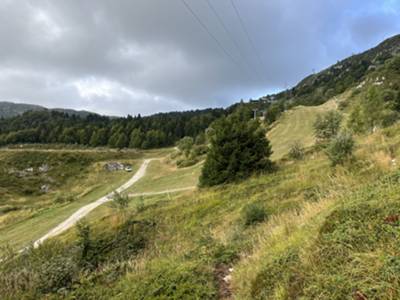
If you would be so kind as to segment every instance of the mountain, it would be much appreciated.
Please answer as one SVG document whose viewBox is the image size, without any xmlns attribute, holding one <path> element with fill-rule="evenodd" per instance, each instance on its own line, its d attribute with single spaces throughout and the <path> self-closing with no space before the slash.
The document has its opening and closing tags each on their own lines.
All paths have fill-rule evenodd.
<svg viewBox="0 0 400 300">
<path fill-rule="evenodd" d="M 82 117 L 85 117 L 89 115 L 94 113 L 82 110 L 79 111 L 71 109 L 67 109 L 59 108 L 49 109 L 42 106 L 30 104 L 20 103 L 16 103 L 4 101 L 2 103 L 0 100 L 0 118 L 9 118 L 21 115 L 28 111 L 45 111 L 47 110 L 60 112 L 65 113 L 69 115 L 74 115 Z"/>
<path fill-rule="evenodd" d="M 29 104 L 16 103 L 8 102 L 0 102 L 0 118 L 8 118 L 20 115 L 27 111 L 40 111 L 45 110 L 45 108 L 41 106 Z"/>
<path fill-rule="evenodd" d="M 387 61 L 400 53 L 400 35 L 396 35 L 379 44 L 375 47 L 360 54 L 357 54 L 338 62 L 332 66 L 315 74 L 310 75 L 301 81 L 293 88 L 274 95 L 272 99 L 281 100 L 285 100 L 295 104 L 310 105 L 316 105 L 321 104 L 351 87 L 359 84 L 371 73 L 383 66 Z"/>
</svg>

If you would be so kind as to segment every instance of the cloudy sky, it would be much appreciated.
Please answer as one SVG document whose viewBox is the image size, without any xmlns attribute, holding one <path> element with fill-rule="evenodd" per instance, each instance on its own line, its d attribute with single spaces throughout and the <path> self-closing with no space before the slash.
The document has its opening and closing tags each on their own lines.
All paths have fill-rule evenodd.
<svg viewBox="0 0 400 300">
<path fill-rule="evenodd" d="M 14 0 L 0 0 L 0 100 L 30 103 L 53 107 L 84 109 L 111 115 L 150 114 L 155 112 L 221 106 L 226 106 L 240 99 L 255 98 L 293 85 L 314 70 L 319 70 L 354 53 L 368 49 L 388 37 L 400 32 L 400 0 L 179 0 Z"/>
</svg>

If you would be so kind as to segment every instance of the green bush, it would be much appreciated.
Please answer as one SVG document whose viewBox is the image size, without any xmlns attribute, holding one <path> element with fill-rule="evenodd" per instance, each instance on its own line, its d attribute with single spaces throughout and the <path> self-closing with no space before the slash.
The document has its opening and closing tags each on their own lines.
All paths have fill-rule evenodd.
<svg viewBox="0 0 400 300">
<path fill-rule="evenodd" d="M 139 277 L 130 276 L 129 280 L 125 280 L 120 288 L 123 292 L 125 299 L 169 299 L 173 300 L 190 299 L 217 299 L 217 294 L 216 287 L 213 283 L 215 280 L 211 269 L 199 267 L 197 263 L 183 261 L 178 263 L 165 260 L 157 260 L 147 267 L 147 274 L 143 274 Z"/>
<path fill-rule="evenodd" d="M 242 216 L 244 224 L 247 226 L 253 225 L 264 221 L 267 219 L 267 214 L 265 210 L 261 205 L 256 204 L 252 203 L 254 204 L 249 204 L 244 207 L 242 211 Z"/>
<path fill-rule="evenodd" d="M 389 69 L 394 71 L 399 74 L 400 74 L 400 56 L 395 56 L 397 57 L 394 57 L 391 61 L 389 65 Z"/>
<path fill-rule="evenodd" d="M 353 138 L 351 134 L 347 132 L 341 133 L 332 140 L 328 146 L 327 150 L 327 154 L 333 166 L 340 164 L 342 164 L 347 161 L 352 157 L 354 146 L 354 142 Z"/>
<path fill-rule="evenodd" d="M 305 154 L 304 152 L 304 148 L 302 144 L 298 141 L 295 141 L 291 146 L 289 152 L 289 157 L 296 160 L 299 160 L 303 158 Z"/>
<path fill-rule="evenodd" d="M 42 293 L 54 293 L 61 289 L 70 289 L 77 272 L 77 266 L 73 258 L 63 255 L 54 257 L 48 260 L 43 261 L 37 273 L 38 277 L 38 290 Z"/>
<path fill-rule="evenodd" d="M 189 167 L 194 165 L 199 161 L 196 159 L 189 158 L 187 159 L 181 159 L 177 161 L 177 164 L 176 162 L 178 168 L 184 168 Z"/>
<path fill-rule="evenodd" d="M 399 115 L 397 111 L 400 102 L 398 93 L 394 90 L 388 89 L 382 91 L 375 87 L 371 87 L 368 91 L 365 97 L 361 98 L 359 102 L 355 104 L 350 114 L 348 121 L 348 127 L 356 133 L 371 132 L 378 127 L 386 127 L 391 125 L 399 119 Z"/>
<path fill-rule="evenodd" d="M 129 197 L 125 195 L 123 195 L 117 192 L 114 192 L 113 200 L 111 202 L 111 207 L 115 209 L 121 213 L 124 213 L 127 209 L 129 205 Z"/>
<path fill-rule="evenodd" d="M 315 135 L 318 140 L 323 142 L 328 141 L 335 136 L 336 136 L 339 131 L 342 118 L 341 114 L 336 111 L 330 111 L 326 113 L 321 115 L 318 115 L 316 120 L 314 124 L 314 127 Z"/>
</svg>

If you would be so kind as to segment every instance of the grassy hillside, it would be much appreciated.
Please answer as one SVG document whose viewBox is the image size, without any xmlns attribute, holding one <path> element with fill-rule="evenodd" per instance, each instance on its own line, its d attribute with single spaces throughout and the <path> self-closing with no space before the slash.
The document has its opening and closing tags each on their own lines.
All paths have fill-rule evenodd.
<svg viewBox="0 0 400 300">
<path fill-rule="evenodd" d="M 385 56 L 397 52 L 398 40 L 397 36 L 377 48 L 343 62 L 344 68 L 329 69 L 305 80 L 303 100 L 309 100 L 320 92 L 317 87 L 321 81 L 325 98 L 328 89 L 346 83 L 337 96 L 318 106 L 298 106 L 283 113 L 268 133 L 274 152 L 275 170 L 236 183 L 166 194 L 131 196 L 127 206 L 106 204 L 93 211 L 76 227 L 34 249 L 18 254 L 11 249 L 3 248 L 4 261 L 0 266 L 0 298 L 13 299 L 305 299 L 400 299 L 400 168 L 400 125 L 397 113 L 385 126 L 375 126 L 357 135 L 354 156 L 342 165 L 333 166 L 322 144 L 314 146 L 313 124 L 318 114 L 335 109 L 345 114 L 343 128 L 357 104 L 366 102 L 370 87 L 379 88 L 385 99 L 400 100 L 399 94 L 390 95 L 398 91 L 400 65 L 398 60 L 391 60 L 384 66 Z M 101 171 L 103 162 L 119 159 L 131 162 L 135 169 L 144 157 L 166 156 L 171 150 L 146 152 L 33 150 L 21 149 L 1 152 L 1 185 L 4 196 L 2 205 L 18 208 L 7 212 L 11 223 L 0 228 L 0 242 L 12 244 L 17 249 L 44 233 L 82 205 L 99 197 L 127 178 L 127 173 L 108 174 Z M 151 161 L 147 174 L 129 190 L 130 194 L 155 192 L 196 185 L 202 164 L 177 170 L 167 159 Z M 296 140 L 308 148 L 303 157 L 295 160 L 285 155 Z M 29 166 L 37 170 L 44 160 L 53 167 L 44 175 L 38 172 L 20 177 L 17 173 Z M 78 197 L 70 203 L 54 204 L 57 193 L 72 193 Z M 55 190 L 43 195 L 37 192 L 39 185 L 51 183 Z M 358 87 L 346 88 L 363 80 Z M 19 211 L 28 212 L 18 219 Z M 374 62 L 374 68 L 364 68 Z M 338 73 L 337 81 L 330 79 Z"/>
<path fill-rule="evenodd" d="M 298 106 L 283 113 L 279 120 L 272 124 L 271 129 L 268 131 L 267 136 L 271 143 L 273 152 L 272 159 L 275 160 L 279 159 L 288 154 L 291 146 L 295 141 L 299 141 L 304 147 L 311 147 L 315 142 L 313 125 L 316 119 L 317 115 L 332 110 L 336 110 L 338 101 L 336 100 L 332 100 L 318 106 Z"/>
<path fill-rule="evenodd" d="M 0 266 L 3 275 L 0 293 L 14 293 L 17 297 L 28 294 L 36 297 L 50 293 L 59 298 L 67 297 L 107 299 L 117 298 L 134 299 L 215 299 L 233 296 L 238 299 L 350 299 L 362 294 L 369 299 L 397 299 L 400 295 L 398 260 L 399 191 L 399 169 L 387 158 L 393 155 L 398 159 L 400 155 L 400 124 L 367 136 L 359 136 L 355 162 L 333 169 L 323 151 L 311 150 L 302 161 L 281 161 L 277 172 L 253 178 L 238 184 L 173 194 L 132 198 L 129 208 L 122 213 L 106 205 L 91 213 L 86 220 L 90 229 L 88 254 L 82 255 L 82 234 L 74 228 L 55 241 L 48 241 L 40 248 Z M 149 175 L 136 187 L 142 191 L 150 191 L 153 181 L 155 190 L 164 188 L 163 180 L 170 180 L 178 173 L 161 162 L 153 162 Z M 246 213 L 250 204 L 266 211 L 266 218 L 261 221 Z M 56 266 L 64 277 L 57 280 L 43 282 Z M 30 285 L 20 279 L 18 268 L 21 264 L 27 264 L 25 276 Z M 178 177 L 180 183 L 189 180 L 190 176 Z"/>
<path fill-rule="evenodd" d="M 100 151 L 68 150 L 37 150 L 6 150 L 0 151 L 0 189 L 1 193 L 0 204 L 0 244 L 4 246 L 6 244 L 18 249 L 39 238 L 82 206 L 96 200 L 115 189 L 130 178 L 139 166 L 143 158 L 152 157 L 161 157 L 168 154 L 171 150 L 151 151 L 142 152 L 132 151 Z M 104 169 L 104 165 L 111 161 L 115 161 L 132 164 L 133 168 L 133 173 L 122 171 L 109 172 Z M 48 165 L 48 170 L 44 172 L 38 169 L 44 165 Z M 43 185 L 49 186 L 47 192 L 40 190 Z"/>
</svg>

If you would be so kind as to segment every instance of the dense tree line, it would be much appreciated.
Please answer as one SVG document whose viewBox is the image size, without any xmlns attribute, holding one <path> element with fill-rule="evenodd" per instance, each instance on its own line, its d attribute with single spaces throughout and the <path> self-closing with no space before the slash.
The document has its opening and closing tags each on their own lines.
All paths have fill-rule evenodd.
<svg viewBox="0 0 400 300">
<path fill-rule="evenodd" d="M 226 114 L 225 109 L 207 109 L 183 112 L 160 113 L 150 116 L 143 117 L 139 115 L 133 117 L 129 116 L 125 118 L 112 118 L 96 115 L 89 115 L 85 118 L 54 111 L 31 111 L 19 116 L 8 119 L 0 119 L 0 145 L 23 143 L 54 143 L 77 144 L 95 147 L 102 146 L 107 146 L 115 148 L 123 148 L 127 147 L 147 149 L 173 145 L 178 140 L 186 136 L 194 138 L 205 131 L 212 122 Z"/>
</svg>

